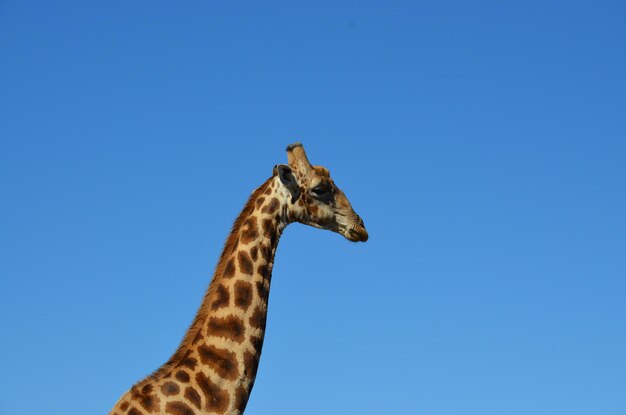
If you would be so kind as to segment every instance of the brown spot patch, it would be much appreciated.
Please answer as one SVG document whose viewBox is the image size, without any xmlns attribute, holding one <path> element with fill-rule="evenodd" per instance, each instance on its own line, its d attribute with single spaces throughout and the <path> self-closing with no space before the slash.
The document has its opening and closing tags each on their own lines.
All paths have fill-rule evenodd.
<svg viewBox="0 0 626 415">
<path fill-rule="evenodd" d="M 142 390 L 142 392 L 137 394 L 134 398 L 148 413 L 154 413 L 160 410 L 160 405 L 159 407 L 160 400 L 157 395 L 152 392 L 152 385 L 146 385 Z"/>
<path fill-rule="evenodd" d="M 256 217 L 252 216 L 246 219 L 243 224 L 243 228 L 241 236 L 241 241 L 243 244 L 247 244 L 257 239 L 259 235 L 257 221 Z"/>
<path fill-rule="evenodd" d="M 272 193 L 272 186 L 270 185 L 271 186 L 267 186 L 266 191 L 265 189 L 264 194 L 269 195 Z"/>
<path fill-rule="evenodd" d="M 258 258 L 258 248 L 259 247 L 255 246 L 251 248 L 250 253 L 251 257 L 254 262 L 256 262 Z"/>
<path fill-rule="evenodd" d="M 215 291 L 215 299 L 211 303 L 211 309 L 216 310 L 220 308 L 225 307 L 229 305 L 229 292 L 227 288 L 222 284 L 218 284 Z"/>
<path fill-rule="evenodd" d="M 195 370 L 196 364 L 197 364 L 197 360 L 194 358 L 187 355 L 186 357 L 181 360 L 180 365 L 188 368 L 192 370 L 192 371 Z"/>
<path fill-rule="evenodd" d="M 264 202 L 265 201 L 265 197 L 264 196 L 260 196 L 257 200 L 256 198 L 255 204 L 257 209 L 261 207 L 261 206 Z"/>
<path fill-rule="evenodd" d="M 276 212 L 280 205 L 279 200 L 275 197 L 271 199 L 271 200 L 262 210 L 263 213 L 272 214 Z"/>
<path fill-rule="evenodd" d="M 256 282 L 257 291 L 260 298 L 264 300 L 267 300 L 269 293 L 269 284 L 266 280 L 262 280 Z"/>
<path fill-rule="evenodd" d="M 249 395 L 243 386 L 239 386 L 236 391 L 235 398 L 235 408 L 241 412 L 239 413 L 243 413 L 247 405 Z"/>
<path fill-rule="evenodd" d="M 268 265 L 266 264 L 260 264 L 257 269 L 257 273 L 264 279 L 268 279 L 268 281 L 271 277 L 271 273 Z"/>
<path fill-rule="evenodd" d="M 218 413 L 224 413 L 228 407 L 230 401 L 228 392 L 222 389 L 201 372 L 198 372 L 195 378 L 205 397 L 205 409 L 208 411 L 212 411 Z"/>
<path fill-rule="evenodd" d="M 262 222 L 262 229 L 265 237 L 270 238 L 273 233 L 275 233 L 275 226 L 272 220 L 270 219 L 264 219 Z"/>
<path fill-rule="evenodd" d="M 262 333 L 261 337 L 253 336 L 250 337 L 250 342 L 254 348 L 256 352 L 257 360 L 260 355 L 262 350 L 263 342 L 263 335 Z"/>
<path fill-rule="evenodd" d="M 195 406 L 199 409 L 201 409 L 201 397 L 199 393 L 194 389 L 191 387 L 187 387 L 185 390 L 184 396 Z"/>
<path fill-rule="evenodd" d="M 211 367 L 221 378 L 229 380 L 234 380 L 239 376 L 237 358 L 235 353 L 225 349 L 221 349 L 211 345 L 201 345 L 198 350 L 202 363 Z"/>
<path fill-rule="evenodd" d="M 240 308 L 244 311 L 246 311 L 252 302 L 252 297 L 253 295 L 252 290 L 252 286 L 250 283 L 243 281 L 237 281 L 234 286 L 235 294 L 235 305 Z"/>
<path fill-rule="evenodd" d="M 244 338 L 244 328 L 242 320 L 235 316 L 231 315 L 226 317 L 210 317 L 208 323 L 208 332 L 207 334 L 211 336 L 222 337 L 241 343 Z"/>
<path fill-rule="evenodd" d="M 128 415 L 143 415 L 143 412 L 140 411 L 133 407 L 128 411 Z"/>
<path fill-rule="evenodd" d="M 229 278 L 233 277 L 235 272 L 235 268 L 233 260 L 233 258 L 230 258 L 227 262 L 223 272 L 223 276 L 227 278 Z"/>
<path fill-rule="evenodd" d="M 180 390 L 179 386 L 175 383 L 170 381 L 164 383 L 161 387 L 161 392 L 166 396 L 170 396 L 178 394 Z"/>
<path fill-rule="evenodd" d="M 246 251 L 239 251 L 237 256 L 238 258 L 238 262 L 241 272 L 246 273 L 244 274 L 252 275 L 253 271 L 253 264 L 249 255 Z"/>
<path fill-rule="evenodd" d="M 185 403 L 180 401 L 176 401 L 172 402 L 167 402 L 165 409 L 168 414 L 177 415 L 195 415 L 194 410 Z"/>
<path fill-rule="evenodd" d="M 250 326 L 254 328 L 257 328 L 263 330 L 265 329 L 267 313 L 266 312 L 261 306 L 260 306 L 255 309 L 254 313 L 250 316 L 249 321 Z"/>
<path fill-rule="evenodd" d="M 130 404 L 126 401 L 124 402 L 120 405 L 120 409 L 123 411 L 126 411 L 128 409 L 129 405 Z"/>
<path fill-rule="evenodd" d="M 256 354 L 248 351 L 244 352 L 244 364 L 247 375 L 253 378 L 256 376 L 257 371 L 258 367 L 259 359 Z"/>
<path fill-rule="evenodd" d="M 188 383 L 190 379 L 190 377 L 188 373 L 182 370 L 178 370 L 175 376 L 176 378 L 176 379 L 184 383 Z"/>
</svg>

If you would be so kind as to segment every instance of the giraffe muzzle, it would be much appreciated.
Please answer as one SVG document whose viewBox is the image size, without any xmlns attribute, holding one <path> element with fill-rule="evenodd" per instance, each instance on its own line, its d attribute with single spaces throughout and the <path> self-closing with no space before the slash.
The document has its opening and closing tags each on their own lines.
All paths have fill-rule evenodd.
<svg viewBox="0 0 626 415">
<path fill-rule="evenodd" d="M 367 231 L 365 228 L 363 220 L 357 215 L 357 222 L 349 226 L 345 235 L 348 240 L 355 242 L 364 242 L 368 240 L 369 236 Z"/>
</svg>

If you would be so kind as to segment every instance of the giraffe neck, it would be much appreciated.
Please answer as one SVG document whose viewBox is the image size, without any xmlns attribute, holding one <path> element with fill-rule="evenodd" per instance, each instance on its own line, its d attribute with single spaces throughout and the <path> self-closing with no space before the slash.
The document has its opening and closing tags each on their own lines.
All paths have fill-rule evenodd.
<svg viewBox="0 0 626 415">
<path fill-rule="evenodd" d="M 221 388 L 223 392 L 218 392 L 213 405 L 217 413 L 221 409 L 226 409 L 225 413 L 243 413 L 254 383 L 264 338 L 271 278 L 275 254 L 281 234 L 287 224 L 285 205 L 281 201 L 286 197 L 275 197 L 280 185 L 274 180 L 270 179 L 255 192 L 236 221 L 221 257 L 214 277 L 198 315 L 203 320 L 193 341 L 192 354 L 199 359 L 200 370 L 196 376 L 202 378 L 205 372 L 214 386 L 209 389 L 214 392 Z"/>
<path fill-rule="evenodd" d="M 222 253 L 213 278 L 194 321 L 173 357 L 152 375 L 135 385 L 118 403 L 111 413 L 137 413 L 206 414 L 241 414 L 246 406 L 255 378 L 264 337 L 271 277 L 275 252 L 282 232 L 289 221 L 287 214 L 286 191 L 275 178 L 271 178 L 254 192 L 236 221 Z"/>
</svg>

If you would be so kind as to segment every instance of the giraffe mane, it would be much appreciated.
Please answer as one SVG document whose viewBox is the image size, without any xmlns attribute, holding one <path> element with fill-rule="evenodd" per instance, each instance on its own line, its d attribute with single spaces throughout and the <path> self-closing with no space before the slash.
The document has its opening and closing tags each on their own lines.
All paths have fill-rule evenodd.
<svg viewBox="0 0 626 415">
<path fill-rule="evenodd" d="M 209 284 L 204 296 L 200 307 L 193 321 L 176 351 L 168 361 L 152 373 L 139 382 L 134 385 L 131 389 L 137 391 L 153 380 L 158 380 L 174 368 L 185 358 L 185 354 L 188 348 L 192 345 L 198 334 L 207 316 L 209 308 L 209 299 L 215 288 L 214 284 Z M 243 209 L 236 219 L 231 229 L 231 231 L 226 241 L 214 273 L 213 278 L 223 273 L 228 258 L 237 245 L 238 241 L 238 230 L 242 227 L 244 220 L 255 210 L 255 200 L 267 189 L 272 179 L 276 176 L 273 175 L 254 191 L 249 198 Z"/>
</svg>

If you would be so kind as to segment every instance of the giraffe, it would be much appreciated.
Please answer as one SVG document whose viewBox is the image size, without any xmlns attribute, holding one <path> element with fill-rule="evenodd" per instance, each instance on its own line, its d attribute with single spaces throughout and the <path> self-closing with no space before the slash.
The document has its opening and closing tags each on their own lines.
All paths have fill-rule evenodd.
<svg viewBox="0 0 626 415">
<path fill-rule="evenodd" d="M 288 164 L 275 165 L 272 176 L 254 191 L 234 224 L 216 267 L 215 273 L 194 320 L 173 356 L 162 366 L 153 373 L 133 386 L 118 400 L 109 415 L 178 415 L 243 414 L 254 383 L 264 338 L 270 285 L 275 252 L 282 232 L 288 224 L 296 222 L 336 232 L 353 242 L 366 241 L 368 237 L 363 221 L 354 211 L 345 195 L 335 184 L 326 168 L 310 164 L 302 144 L 298 142 L 287 147 Z"/>
</svg>

